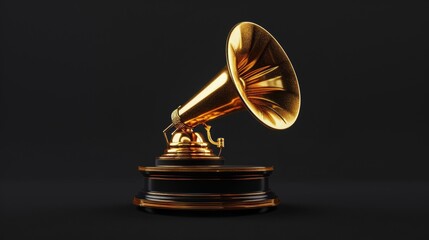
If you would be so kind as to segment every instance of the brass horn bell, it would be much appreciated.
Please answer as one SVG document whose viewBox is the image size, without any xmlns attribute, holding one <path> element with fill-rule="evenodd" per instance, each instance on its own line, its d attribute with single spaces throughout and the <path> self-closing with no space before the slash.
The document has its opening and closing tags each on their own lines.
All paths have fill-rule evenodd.
<svg viewBox="0 0 429 240">
<path fill-rule="evenodd" d="M 143 190 L 134 197 L 134 205 L 150 209 L 195 210 L 233 210 L 256 209 L 276 206 L 279 202 L 278 197 L 268 188 L 268 177 L 273 172 L 273 167 L 245 166 L 231 166 L 223 165 L 223 160 L 220 153 L 224 145 L 224 138 L 219 138 L 215 141 L 211 138 L 210 127 L 207 122 L 241 109 L 246 109 L 258 120 L 264 125 L 272 129 L 282 130 L 288 128 L 296 121 L 300 108 L 300 91 L 296 74 L 288 57 L 280 45 L 271 34 L 259 25 L 249 22 L 241 22 L 233 27 L 227 38 L 226 45 L 226 65 L 213 79 L 188 101 L 173 111 L 171 117 L 172 123 L 163 131 L 168 146 L 164 153 L 156 159 L 156 166 L 152 167 L 139 166 L 139 171 L 143 174 L 145 182 Z M 201 124 L 206 129 L 208 141 L 219 148 L 219 154 L 215 155 L 201 133 L 195 132 L 194 128 Z M 167 136 L 168 130 L 174 127 L 171 138 Z"/>
</svg>

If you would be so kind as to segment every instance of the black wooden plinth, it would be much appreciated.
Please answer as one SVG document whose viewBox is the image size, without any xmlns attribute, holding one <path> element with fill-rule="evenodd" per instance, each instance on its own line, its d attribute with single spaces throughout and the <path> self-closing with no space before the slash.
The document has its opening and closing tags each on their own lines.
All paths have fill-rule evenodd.
<svg viewBox="0 0 429 240">
<path fill-rule="evenodd" d="M 269 176 L 273 171 L 272 167 L 244 166 L 171 166 L 139 167 L 139 171 L 144 175 L 144 185 L 142 191 L 135 196 L 133 203 L 139 207 L 155 209 L 184 210 L 239 210 L 260 209 L 274 207 L 278 205 L 279 201 L 275 194 L 269 189 Z"/>
</svg>

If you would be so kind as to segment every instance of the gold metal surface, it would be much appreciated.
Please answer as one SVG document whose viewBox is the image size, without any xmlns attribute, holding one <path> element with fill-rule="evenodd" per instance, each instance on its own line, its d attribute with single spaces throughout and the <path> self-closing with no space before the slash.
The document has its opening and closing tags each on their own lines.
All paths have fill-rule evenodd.
<svg viewBox="0 0 429 240">
<path fill-rule="evenodd" d="M 210 160 L 217 160 L 221 158 L 214 154 L 212 150 L 207 146 L 209 145 L 204 139 L 201 133 L 194 132 L 192 128 L 182 128 L 174 132 L 171 139 L 168 143 L 168 147 L 163 154 L 157 159 L 164 160 L 178 160 L 187 159 Z"/>
<path fill-rule="evenodd" d="M 282 47 L 270 33 L 257 24 L 249 22 L 241 22 L 233 27 L 228 36 L 226 43 L 226 66 L 205 86 L 187 102 L 173 111 L 171 115 L 172 123 L 164 132 L 173 126 L 178 130 L 182 130 L 180 137 L 185 132 L 190 132 L 196 126 L 230 113 L 245 108 L 264 125 L 270 128 L 280 130 L 290 127 L 297 119 L 300 108 L 300 90 L 296 75 L 291 62 Z M 176 130 L 171 141 L 166 137 L 168 147 L 161 159 L 178 159 L 184 157 L 192 159 L 216 157 L 204 142 L 190 141 L 181 138 L 181 142 L 175 141 L 176 135 Z M 208 129 L 208 139 L 218 147 L 222 147 L 224 140 L 219 138 L 217 142 L 212 140 Z"/>
<path fill-rule="evenodd" d="M 259 25 L 249 22 L 242 22 L 233 27 L 227 39 L 226 52 L 227 66 L 223 69 L 198 93 L 182 106 L 172 112 L 177 111 L 175 126 L 180 128 L 179 123 L 189 127 L 193 127 L 229 113 L 246 107 L 253 115 L 265 125 L 274 129 L 286 129 L 294 123 L 299 113 L 300 105 L 300 91 L 296 75 L 291 62 L 283 49 L 273 36 Z"/>
<path fill-rule="evenodd" d="M 224 138 L 218 138 L 217 141 L 215 141 L 212 139 L 210 129 L 211 131 L 211 126 L 206 124 L 207 123 L 203 123 L 204 127 L 205 128 L 207 133 L 207 137 L 210 143 L 214 145 L 219 148 L 219 151 L 218 156 L 222 155 L 221 154 L 222 148 L 226 147 L 225 146 L 225 143 Z"/>
</svg>

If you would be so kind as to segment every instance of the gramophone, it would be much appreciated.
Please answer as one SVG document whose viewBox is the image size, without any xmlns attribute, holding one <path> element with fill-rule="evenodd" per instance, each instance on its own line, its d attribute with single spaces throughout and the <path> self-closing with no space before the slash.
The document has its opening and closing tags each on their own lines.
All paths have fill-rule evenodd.
<svg viewBox="0 0 429 240">
<path fill-rule="evenodd" d="M 144 187 L 134 198 L 133 203 L 137 206 L 150 210 L 228 210 L 265 209 L 277 206 L 280 200 L 269 187 L 269 177 L 274 167 L 225 165 L 220 153 L 225 144 L 223 138 L 212 139 L 210 121 L 235 111 L 245 109 L 266 127 L 277 130 L 287 129 L 296 121 L 300 108 L 300 91 L 296 75 L 288 56 L 273 36 L 259 25 L 249 22 L 241 22 L 233 27 L 226 40 L 226 65 L 213 79 L 188 101 L 173 111 L 171 115 L 171 123 L 163 132 L 167 145 L 165 152 L 156 159 L 155 166 L 139 166 L 138 170 L 144 175 Z M 193 130 L 197 125 L 202 125 L 207 132 L 207 142 L 202 134 Z M 211 143 L 219 149 L 217 154 L 209 147 Z"/>
</svg>

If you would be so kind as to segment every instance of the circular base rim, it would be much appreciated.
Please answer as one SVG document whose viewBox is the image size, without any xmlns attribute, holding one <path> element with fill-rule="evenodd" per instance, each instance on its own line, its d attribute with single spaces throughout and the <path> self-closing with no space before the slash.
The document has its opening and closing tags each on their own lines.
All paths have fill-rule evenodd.
<svg viewBox="0 0 429 240">
<path fill-rule="evenodd" d="M 252 209 L 269 208 L 278 206 L 280 201 L 277 197 L 271 199 L 267 199 L 262 201 L 252 201 L 254 202 L 246 201 L 222 202 L 223 201 L 215 202 L 166 202 L 152 201 L 135 197 L 134 196 L 133 204 L 139 207 L 144 208 L 162 209 L 173 210 L 201 210 L 205 211 L 226 210 L 241 210 Z"/>
</svg>

